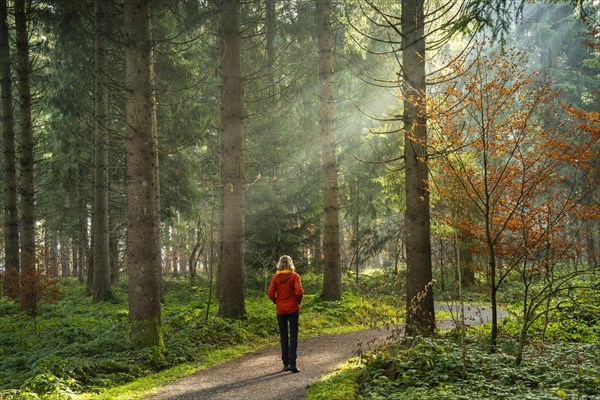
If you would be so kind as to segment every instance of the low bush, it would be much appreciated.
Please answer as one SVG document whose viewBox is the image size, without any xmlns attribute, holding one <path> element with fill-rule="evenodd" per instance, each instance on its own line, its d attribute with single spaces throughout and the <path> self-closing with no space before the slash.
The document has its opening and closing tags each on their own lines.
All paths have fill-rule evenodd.
<svg viewBox="0 0 600 400">
<path fill-rule="evenodd" d="M 513 399 L 550 399 L 554 398 L 573 399 L 600 399 L 600 343 L 584 345 L 568 343 L 555 343 L 545 346 L 542 352 L 539 347 L 529 347 L 529 362 L 516 366 L 513 355 L 500 350 L 492 353 L 484 340 L 471 337 L 467 344 L 466 361 L 466 374 L 463 373 L 460 346 L 455 340 L 418 338 L 401 340 L 390 344 L 366 361 L 357 378 L 356 399 L 481 399 L 500 398 Z M 503 347 L 508 348 L 517 345 L 510 339 Z"/>
</svg>

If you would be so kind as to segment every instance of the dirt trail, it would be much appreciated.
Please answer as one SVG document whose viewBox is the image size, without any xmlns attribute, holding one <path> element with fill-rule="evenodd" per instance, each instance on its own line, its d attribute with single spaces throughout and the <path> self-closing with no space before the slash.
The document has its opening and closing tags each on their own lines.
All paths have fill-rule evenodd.
<svg viewBox="0 0 600 400">
<path fill-rule="evenodd" d="M 279 372 L 282 366 L 278 346 L 273 346 L 197 373 L 184 377 L 148 396 L 146 400 L 222 399 L 233 400 L 237 399 L 252 400 L 288 400 L 303 399 L 308 387 L 341 363 L 352 357 L 357 355 L 358 351 L 370 348 L 389 337 L 390 331 L 383 329 L 374 329 L 335 335 L 328 335 L 300 340 L 298 351 L 298 366 L 300 373 Z M 490 310 L 471 307 L 465 310 L 468 324 L 475 324 L 490 321 Z M 452 325 L 452 321 L 438 321 L 438 327 L 447 328 Z M 441 306 L 436 309 L 446 308 Z"/>
</svg>

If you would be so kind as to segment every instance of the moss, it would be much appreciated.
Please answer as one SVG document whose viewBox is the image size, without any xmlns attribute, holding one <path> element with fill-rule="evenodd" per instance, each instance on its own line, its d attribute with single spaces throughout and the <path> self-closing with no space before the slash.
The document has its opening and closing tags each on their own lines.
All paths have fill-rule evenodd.
<svg viewBox="0 0 600 400">
<path fill-rule="evenodd" d="M 131 344 L 134 348 L 139 349 L 155 346 L 164 347 L 164 342 L 162 334 L 161 324 L 159 318 L 155 317 L 149 318 L 131 320 L 130 323 L 129 336 Z"/>
</svg>

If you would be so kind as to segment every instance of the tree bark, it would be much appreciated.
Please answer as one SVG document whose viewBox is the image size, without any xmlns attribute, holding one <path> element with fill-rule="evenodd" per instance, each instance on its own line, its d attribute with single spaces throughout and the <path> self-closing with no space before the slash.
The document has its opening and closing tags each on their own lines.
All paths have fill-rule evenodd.
<svg viewBox="0 0 600 400">
<path fill-rule="evenodd" d="M 340 248 L 339 201 L 338 174 L 335 127 L 334 123 L 335 117 L 332 48 L 330 15 L 331 11 L 331 5 L 329 0 L 319 0 L 317 4 L 320 92 L 320 123 L 322 142 L 322 162 L 324 175 L 323 188 L 324 210 L 323 257 L 323 268 L 324 280 L 322 294 L 324 300 L 340 300 L 342 295 L 341 274 Z"/>
<path fill-rule="evenodd" d="M 57 277 L 59 274 L 59 239 L 58 241 L 59 232 L 55 231 L 51 232 L 47 231 L 45 236 L 50 238 L 48 239 L 49 245 L 49 254 L 48 261 L 49 261 L 47 265 L 49 268 L 51 275 Z"/>
<path fill-rule="evenodd" d="M 130 341 L 135 348 L 142 348 L 152 346 L 164 346 L 161 325 L 161 261 L 159 238 L 157 189 L 158 185 L 157 166 L 157 145 L 154 125 L 155 121 L 153 68 L 152 59 L 152 42 L 149 0 L 125 0 L 124 5 L 124 20 L 127 42 L 125 52 L 126 78 L 126 106 L 127 118 L 126 141 L 127 163 L 128 226 L 127 237 L 127 263 L 129 282 L 129 309 Z"/>
<path fill-rule="evenodd" d="M 498 320 L 497 315 L 498 311 L 497 300 L 497 295 L 498 289 L 496 276 L 497 272 L 497 268 L 495 252 L 494 246 L 488 234 L 488 238 L 487 242 L 489 251 L 489 259 L 491 295 L 491 309 L 492 315 L 491 338 L 490 337 L 492 349 L 495 349 L 497 341 L 498 327 Z"/>
<path fill-rule="evenodd" d="M 106 301 L 112 298 L 110 271 L 109 231 L 108 186 L 108 135 L 107 126 L 108 120 L 107 116 L 108 102 L 107 77 L 107 43 L 104 30 L 107 24 L 104 8 L 99 0 L 94 0 L 95 33 L 95 72 L 94 103 L 95 109 L 94 132 L 95 136 L 94 149 L 94 199 L 92 239 L 94 244 L 92 283 L 92 298 L 94 302 Z"/>
<path fill-rule="evenodd" d="M 475 268 L 473 254 L 468 245 L 473 241 L 469 234 L 465 231 L 461 231 L 459 236 L 458 249 L 460 255 L 461 265 L 461 283 L 464 288 L 468 288 L 472 287 L 475 283 Z"/>
<path fill-rule="evenodd" d="M 243 153 L 244 142 L 243 131 L 243 105 L 241 61 L 240 0 L 222 0 L 221 5 L 221 23 L 222 45 L 221 66 L 222 84 L 221 125 L 221 177 L 222 193 L 220 271 L 218 275 L 218 286 L 219 314 L 224 317 L 233 318 L 242 318 L 245 314 L 244 277 L 245 272 L 244 259 L 244 227 L 245 205 L 245 187 L 243 177 L 244 166 Z"/>
<path fill-rule="evenodd" d="M 17 71 L 19 94 L 19 118 L 21 145 L 20 175 L 21 185 L 21 229 L 20 233 L 21 247 L 21 290 L 20 305 L 23 310 L 35 312 L 37 304 L 37 276 L 35 246 L 34 171 L 34 146 L 32 116 L 31 73 L 29 56 L 28 25 L 25 0 L 15 0 L 15 9 L 16 38 L 17 52 Z"/>
<path fill-rule="evenodd" d="M 67 234 L 63 233 L 61 236 L 61 245 L 60 258 L 61 276 L 66 277 L 70 276 L 70 268 L 69 270 L 70 262 L 70 255 L 71 249 L 70 240 Z"/>
<path fill-rule="evenodd" d="M 19 233 L 17 195 L 16 159 L 14 120 L 12 98 L 12 88 L 8 20 L 7 0 L 0 0 L 0 84 L 2 99 L 2 119 L 4 166 L 4 196 L 5 244 L 5 262 L 6 268 L 4 276 L 4 294 L 9 298 L 15 300 L 19 298 L 20 289 L 19 280 L 20 265 L 19 258 Z"/>
<path fill-rule="evenodd" d="M 72 271 L 72 275 L 74 276 L 78 276 L 79 266 L 79 241 L 80 239 L 78 234 L 76 238 L 76 239 L 73 240 L 73 250 L 72 248 L 73 257 L 72 266 L 73 264 Z"/>
<path fill-rule="evenodd" d="M 120 268 L 119 249 L 118 228 L 115 220 L 109 217 L 109 232 L 112 232 L 114 234 L 109 234 L 110 274 L 111 286 L 112 286 L 119 281 L 119 272 Z"/>
<path fill-rule="evenodd" d="M 87 261 L 89 257 L 88 244 L 88 238 L 87 229 L 82 229 L 80 233 L 81 233 L 81 240 L 79 244 L 79 259 L 80 263 L 78 273 L 78 280 L 80 284 L 86 283 L 85 282 L 84 274 L 87 270 Z M 83 215 L 87 216 L 87 212 L 83 208 Z M 83 219 L 87 222 L 87 218 Z"/>
<path fill-rule="evenodd" d="M 426 103 L 426 78 L 425 71 L 424 0 L 402 0 L 401 28 L 402 32 L 402 82 L 404 134 L 406 217 L 407 299 L 406 331 L 408 335 L 433 335 L 435 328 L 432 277 L 429 186 L 427 146 Z"/>
</svg>

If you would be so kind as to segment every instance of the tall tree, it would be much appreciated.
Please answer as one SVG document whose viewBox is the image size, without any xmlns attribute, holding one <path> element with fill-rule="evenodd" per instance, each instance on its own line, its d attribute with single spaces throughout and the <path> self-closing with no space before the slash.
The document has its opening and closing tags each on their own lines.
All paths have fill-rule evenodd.
<svg viewBox="0 0 600 400">
<path fill-rule="evenodd" d="M 239 318 L 245 314 L 244 283 L 245 268 L 244 263 L 244 220 L 245 208 L 244 165 L 243 106 L 241 56 L 240 9 L 240 0 L 222 0 L 221 5 L 221 72 L 222 76 L 221 111 L 221 179 L 222 191 L 220 271 L 218 273 L 217 292 L 219 303 L 219 312 L 222 317 Z"/>
<path fill-rule="evenodd" d="M 14 123 L 12 91 L 11 64 L 9 40 L 8 17 L 7 0 L 0 0 L 0 84 L 2 95 L 1 103 L 3 140 L 4 183 L 5 257 L 6 270 L 4 280 L 4 293 L 8 298 L 15 299 L 19 298 L 19 234 L 17 200 L 16 157 Z"/>
<path fill-rule="evenodd" d="M 355 29 L 373 42 L 376 54 L 392 54 L 398 64 L 399 69 L 394 78 L 374 79 L 377 85 L 399 86 L 402 109 L 401 113 L 395 113 L 394 118 L 400 122 L 399 132 L 403 135 L 403 156 L 392 158 L 392 162 L 401 158 L 404 162 L 405 184 L 404 188 L 405 210 L 404 228 L 405 236 L 407 273 L 406 278 L 406 310 L 407 335 L 430 335 L 434 333 L 435 323 L 433 292 L 430 222 L 429 172 L 427 148 L 427 126 L 426 103 L 427 95 L 426 50 L 439 49 L 449 39 L 443 19 L 458 16 L 462 9 L 455 1 L 432 5 L 425 13 L 425 2 L 421 0 L 401 0 L 399 4 L 383 8 L 389 3 L 368 0 L 366 10 L 360 5 L 363 14 L 377 26 L 390 28 L 386 35 L 364 33 L 363 28 L 353 25 Z M 435 45 L 426 43 L 435 34 Z M 372 51 L 369 45 L 366 50 Z M 382 45 L 388 49 L 381 49 Z"/>
<path fill-rule="evenodd" d="M 95 112 L 94 127 L 95 140 L 94 145 L 94 188 L 92 248 L 93 252 L 92 297 L 95 302 L 106 300 L 112 297 L 111 290 L 110 267 L 109 234 L 108 185 L 108 121 L 107 114 L 108 104 L 107 75 L 107 43 L 105 30 L 107 25 L 105 6 L 101 4 L 99 0 L 94 0 L 95 25 L 95 68 L 94 107 Z"/>
<path fill-rule="evenodd" d="M 405 216 L 406 230 L 407 298 L 406 332 L 410 335 L 423 334 L 434 334 L 435 322 L 433 298 L 430 224 L 429 171 L 427 149 L 426 86 L 425 61 L 425 17 L 423 0 L 402 0 L 401 28 L 402 34 L 402 87 L 404 135 L 405 187 L 406 209 Z"/>
<path fill-rule="evenodd" d="M 19 121 L 21 153 L 20 165 L 21 197 L 21 230 L 20 234 L 21 250 L 21 309 L 32 311 L 36 309 L 36 285 L 37 278 L 35 244 L 35 221 L 34 198 L 35 194 L 34 181 L 34 145 L 32 116 L 31 69 L 30 65 L 27 2 L 23 0 L 15 0 L 15 9 L 16 38 L 17 54 L 17 73 L 19 96 Z"/>
<path fill-rule="evenodd" d="M 127 41 L 125 51 L 126 79 L 126 116 L 127 120 L 126 135 L 128 215 L 127 246 L 127 264 L 129 283 L 129 309 L 130 339 L 134 347 L 140 348 L 157 345 L 164 347 L 161 324 L 161 260 L 159 240 L 158 211 L 159 213 L 157 190 L 158 186 L 157 149 L 155 118 L 152 42 L 149 0 L 127 0 L 124 4 L 124 23 Z"/>
<path fill-rule="evenodd" d="M 324 263 L 323 268 L 324 279 L 322 293 L 323 298 L 327 300 L 340 300 L 342 295 L 341 274 L 340 249 L 339 201 L 338 170 L 335 125 L 335 104 L 333 74 L 331 27 L 330 15 L 331 11 L 331 0 L 318 0 L 317 8 L 319 60 L 320 94 L 320 122 L 322 146 L 322 162 L 324 175 L 323 186 L 324 217 L 323 252 Z"/>
<path fill-rule="evenodd" d="M 399 63 L 398 79 L 392 78 L 383 81 L 392 84 L 400 83 L 403 111 L 397 118 L 402 121 L 404 140 L 403 158 L 405 163 L 406 186 L 405 190 L 406 208 L 405 214 L 407 275 L 407 334 L 433 334 L 435 325 L 432 272 L 430 226 L 430 209 L 427 142 L 426 85 L 438 83 L 428 79 L 435 71 L 425 69 L 428 62 L 425 51 L 436 54 L 456 32 L 468 31 L 489 26 L 502 40 L 510 24 L 514 9 L 521 11 L 523 2 L 519 0 L 485 0 L 451 1 L 440 3 L 426 2 L 422 0 L 402 0 L 399 14 L 394 10 L 394 3 L 375 0 L 365 0 L 367 7 L 360 2 L 352 3 L 365 13 L 365 8 L 374 12 L 375 16 L 365 14 L 367 20 L 374 24 L 378 30 L 383 27 L 390 28 L 388 33 L 365 34 L 366 40 L 388 47 L 388 51 L 378 49 L 378 54 L 392 54 Z M 360 33 L 364 33 L 362 27 L 352 24 Z M 401 49 L 401 58 L 398 54 L 398 44 Z M 376 80 L 379 85 L 382 81 Z"/>
</svg>

